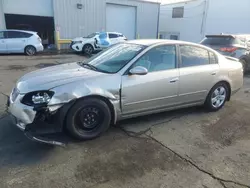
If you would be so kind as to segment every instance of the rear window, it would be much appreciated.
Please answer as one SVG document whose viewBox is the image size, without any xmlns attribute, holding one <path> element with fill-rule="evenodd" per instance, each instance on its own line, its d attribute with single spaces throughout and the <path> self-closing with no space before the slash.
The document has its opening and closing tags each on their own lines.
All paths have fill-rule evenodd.
<svg viewBox="0 0 250 188">
<path fill-rule="evenodd" d="M 234 43 L 234 38 L 230 37 L 206 37 L 201 43 L 201 44 L 206 45 L 229 45 Z"/>
</svg>

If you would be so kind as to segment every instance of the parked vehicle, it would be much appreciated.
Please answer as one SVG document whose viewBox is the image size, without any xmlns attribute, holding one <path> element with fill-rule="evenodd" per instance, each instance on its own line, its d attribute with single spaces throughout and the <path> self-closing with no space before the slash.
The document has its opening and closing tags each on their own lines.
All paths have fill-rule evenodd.
<svg viewBox="0 0 250 188">
<path fill-rule="evenodd" d="M 91 54 L 95 51 L 98 51 L 108 47 L 112 45 L 120 42 L 124 42 L 126 39 L 126 38 L 123 34 L 115 32 L 95 32 L 97 33 L 93 33 L 86 37 L 81 37 L 73 39 L 70 46 L 72 50 L 76 51 L 77 52 L 82 52 L 87 54 Z"/>
<path fill-rule="evenodd" d="M 38 52 L 40 52 L 44 50 L 44 48 L 41 42 L 41 38 L 38 36 L 36 32 L 20 30 L 0 30 L 0 53 L 24 53 L 29 56 L 35 55 Z"/>
<path fill-rule="evenodd" d="M 201 44 L 205 45 L 214 49 L 223 55 L 233 57 L 239 59 L 243 66 L 244 72 L 249 71 L 250 69 L 250 54 L 249 56 L 250 50 L 250 46 L 249 48 L 247 41 L 246 43 L 246 38 L 242 35 L 228 35 L 223 34 L 219 35 L 207 35 L 206 38 L 201 41 Z"/>
<path fill-rule="evenodd" d="M 16 125 L 21 129 L 32 139 L 47 143 L 56 144 L 39 135 L 45 133 L 66 130 L 74 137 L 81 140 L 93 139 L 108 129 L 111 124 L 115 124 L 118 120 L 192 106 L 201 105 L 212 111 L 216 111 L 223 107 L 226 101 L 230 100 L 231 96 L 243 86 L 243 69 L 241 63 L 233 58 L 227 58 L 213 50 L 204 46 L 187 42 L 166 40 L 136 40 L 117 44 L 83 62 L 71 63 L 60 65 L 38 70 L 25 75 L 18 81 L 9 98 L 8 106 Z"/>
</svg>

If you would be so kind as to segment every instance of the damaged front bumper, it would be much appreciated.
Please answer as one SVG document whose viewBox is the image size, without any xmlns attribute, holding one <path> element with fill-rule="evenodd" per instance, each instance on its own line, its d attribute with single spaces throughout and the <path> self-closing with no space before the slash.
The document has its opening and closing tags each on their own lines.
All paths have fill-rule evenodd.
<svg viewBox="0 0 250 188">
<path fill-rule="evenodd" d="M 40 106 L 34 107 L 25 105 L 21 103 L 22 95 L 19 95 L 14 102 L 8 98 L 7 104 L 8 110 L 11 115 L 12 120 L 15 125 L 24 132 L 27 137 L 32 140 L 38 142 L 49 144 L 61 146 L 66 146 L 63 142 L 50 138 L 52 134 L 63 133 L 63 121 L 61 117 L 65 117 L 61 115 L 61 109 L 62 105 L 54 106 L 50 107 L 44 106 Z"/>
</svg>

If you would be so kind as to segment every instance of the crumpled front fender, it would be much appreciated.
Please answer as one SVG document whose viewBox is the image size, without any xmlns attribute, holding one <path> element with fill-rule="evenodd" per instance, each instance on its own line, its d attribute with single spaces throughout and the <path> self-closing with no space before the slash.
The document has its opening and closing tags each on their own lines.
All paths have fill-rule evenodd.
<svg viewBox="0 0 250 188">
<path fill-rule="evenodd" d="M 116 94 L 106 90 L 99 88 L 95 87 L 91 87 L 85 84 L 83 84 L 78 87 L 75 86 L 75 84 L 70 84 L 72 85 L 67 85 L 59 87 L 52 89 L 55 93 L 48 105 L 48 106 L 52 106 L 66 103 L 70 102 L 72 100 L 93 95 L 96 95 L 104 97 L 111 100 L 119 100 L 119 93 Z"/>
<path fill-rule="evenodd" d="M 61 86 L 51 89 L 51 90 L 55 92 L 54 96 L 53 96 L 48 105 L 48 107 L 50 111 L 54 111 L 71 102 L 81 98 L 92 96 L 99 96 L 108 99 L 113 106 L 114 112 L 114 124 L 116 121 L 121 114 L 120 111 L 120 82 L 118 78 L 116 82 L 116 80 L 111 84 L 106 84 L 111 82 L 108 81 L 103 79 L 103 83 L 97 82 L 77 82 Z M 101 85 L 102 87 L 99 86 Z"/>
</svg>

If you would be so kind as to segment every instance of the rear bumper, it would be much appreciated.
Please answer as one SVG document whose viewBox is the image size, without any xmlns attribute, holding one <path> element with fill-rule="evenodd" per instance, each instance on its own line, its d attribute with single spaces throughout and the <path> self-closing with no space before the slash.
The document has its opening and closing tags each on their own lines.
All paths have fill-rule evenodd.
<svg viewBox="0 0 250 188">
<path fill-rule="evenodd" d="M 39 44 L 35 45 L 35 47 L 37 52 L 41 52 L 45 49 L 44 48 L 42 44 Z"/>
</svg>

